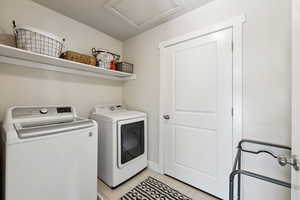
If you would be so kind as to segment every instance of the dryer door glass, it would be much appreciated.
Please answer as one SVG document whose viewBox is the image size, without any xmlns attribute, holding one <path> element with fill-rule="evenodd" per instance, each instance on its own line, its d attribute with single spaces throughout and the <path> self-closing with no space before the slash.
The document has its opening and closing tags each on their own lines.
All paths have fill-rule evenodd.
<svg viewBox="0 0 300 200">
<path fill-rule="evenodd" d="M 145 139 L 144 132 L 144 121 L 137 121 L 139 122 L 135 122 L 121 125 L 121 163 L 122 165 L 134 159 L 143 154 L 144 154 L 145 149 L 145 145 L 144 143 Z"/>
</svg>

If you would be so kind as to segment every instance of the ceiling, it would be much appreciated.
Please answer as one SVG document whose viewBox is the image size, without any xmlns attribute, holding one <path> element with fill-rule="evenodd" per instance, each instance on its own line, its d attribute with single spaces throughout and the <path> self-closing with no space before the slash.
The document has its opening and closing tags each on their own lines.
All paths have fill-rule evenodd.
<svg viewBox="0 0 300 200">
<path fill-rule="evenodd" d="M 90 26 L 113 37 L 122 41 L 126 40 L 136 35 L 183 14 L 191 10 L 199 7 L 213 0 L 85 0 L 33 0 L 33 1 L 71 18 Z"/>
</svg>

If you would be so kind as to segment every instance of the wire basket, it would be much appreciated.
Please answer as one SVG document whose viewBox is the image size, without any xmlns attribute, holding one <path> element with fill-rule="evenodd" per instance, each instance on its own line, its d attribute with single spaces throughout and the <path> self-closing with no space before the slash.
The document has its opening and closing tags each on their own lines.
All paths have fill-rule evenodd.
<svg viewBox="0 0 300 200">
<path fill-rule="evenodd" d="M 120 71 L 128 73 L 133 73 L 133 64 L 125 62 L 118 62 L 117 65 L 117 70 Z"/>
<path fill-rule="evenodd" d="M 29 27 L 15 27 L 15 23 L 14 26 L 14 30 L 16 38 L 17 48 L 19 48 L 37 53 L 54 57 L 60 57 L 62 51 L 64 39 L 61 39 L 54 35 L 50 33 L 45 32 Z"/>
</svg>

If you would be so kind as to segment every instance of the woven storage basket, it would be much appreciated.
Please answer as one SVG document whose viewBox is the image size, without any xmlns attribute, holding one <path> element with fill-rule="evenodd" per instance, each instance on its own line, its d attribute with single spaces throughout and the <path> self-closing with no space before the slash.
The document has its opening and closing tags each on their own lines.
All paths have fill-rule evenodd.
<svg viewBox="0 0 300 200">
<path fill-rule="evenodd" d="M 7 34 L 1 33 L 0 34 L 0 44 L 6 45 L 9 46 L 16 47 L 16 41 L 14 35 Z"/>
<path fill-rule="evenodd" d="M 82 63 L 94 66 L 96 66 L 96 59 L 95 57 L 86 55 L 71 51 L 68 51 L 64 52 L 61 56 L 61 58 L 73 61 Z"/>
<path fill-rule="evenodd" d="M 45 32 L 34 28 L 28 27 L 18 27 L 14 28 L 14 32 L 15 31 L 17 47 L 26 50 L 41 54 L 55 57 L 59 57 L 61 54 L 63 46 L 63 43 L 64 39 L 62 39 L 50 33 Z"/>
</svg>

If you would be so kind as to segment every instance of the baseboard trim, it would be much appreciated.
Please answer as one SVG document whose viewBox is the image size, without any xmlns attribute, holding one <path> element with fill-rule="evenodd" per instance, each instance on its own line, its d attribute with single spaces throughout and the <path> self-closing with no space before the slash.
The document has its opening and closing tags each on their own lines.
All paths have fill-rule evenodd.
<svg viewBox="0 0 300 200">
<path fill-rule="evenodd" d="M 148 161 L 148 168 L 158 173 L 161 173 L 161 171 L 158 164 L 152 161 Z"/>
</svg>

